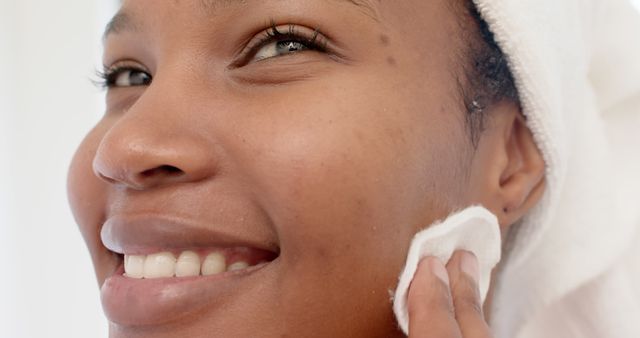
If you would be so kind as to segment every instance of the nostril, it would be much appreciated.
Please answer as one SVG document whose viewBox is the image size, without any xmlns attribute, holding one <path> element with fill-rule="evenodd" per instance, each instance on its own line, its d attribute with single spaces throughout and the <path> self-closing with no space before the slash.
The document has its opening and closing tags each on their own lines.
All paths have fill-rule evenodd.
<svg viewBox="0 0 640 338">
<path fill-rule="evenodd" d="M 147 178 L 147 177 L 162 176 L 175 177 L 182 176 L 185 172 L 180 169 L 170 165 L 163 165 L 158 167 L 144 171 L 140 173 L 141 176 Z"/>
<path fill-rule="evenodd" d="M 97 176 L 101 179 L 107 182 L 108 183 L 115 184 L 117 181 L 115 179 L 108 177 L 101 173 L 97 173 Z"/>
</svg>

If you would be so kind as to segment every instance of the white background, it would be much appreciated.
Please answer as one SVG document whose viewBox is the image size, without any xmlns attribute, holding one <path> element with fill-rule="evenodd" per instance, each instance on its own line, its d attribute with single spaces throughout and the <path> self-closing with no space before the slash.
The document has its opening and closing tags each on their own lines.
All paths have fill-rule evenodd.
<svg viewBox="0 0 640 338">
<path fill-rule="evenodd" d="M 98 120 L 103 110 L 102 93 L 90 84 L 90 80 L 99 62 L 101 31 L 115 9 L 112 0 L 0 0 L 0 337 L 107 337 L 107 328 L 99 304 L 99 295 L 88 254 L 68 208 L 65 189 L 67 167 L 75 148 L 89 128 Z M 633 0 L 639 7 L 640 0 Z"/>
<path fill-rule="evenodd" d="M 98 289 L 88 254 L 67 205 L 65 186 L 67 168 L 75 148 L 84 135 L 102 115 L 102 92 L 94 87 L 90 81 L 99 62 L 102 29 L 115 8 L 109 0 L 0 0 L 0 338 L 43 337 L 107 337 L 107 327 L 100 308 Z"/>
</svg>

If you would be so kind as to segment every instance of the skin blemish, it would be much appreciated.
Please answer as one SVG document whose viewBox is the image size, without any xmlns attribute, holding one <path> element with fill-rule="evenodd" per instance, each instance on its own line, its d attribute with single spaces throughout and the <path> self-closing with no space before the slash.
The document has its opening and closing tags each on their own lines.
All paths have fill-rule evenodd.
<svg viewBox="0 0 640 338">
<path fill-rule="evenodd" d="M 388 58 L 387 56 L 386 62 L 391 66 L 395 66 L 397 63 L 395 59 L 391 56 L 389 56 Z"/>
<path fill-rule="evenodd" d="M 390 40 L 388 36 L 384 34 L 381 34 L 379 37 L 380 43 L 384 46 L 388 46 L 390 44 Z"/>
</svg>

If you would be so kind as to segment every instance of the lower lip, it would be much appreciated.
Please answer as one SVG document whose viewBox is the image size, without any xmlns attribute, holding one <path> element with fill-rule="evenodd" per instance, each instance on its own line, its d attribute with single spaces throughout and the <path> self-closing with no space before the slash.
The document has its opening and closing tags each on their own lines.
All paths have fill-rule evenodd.
<svg viewBox="0 0 640 338">
<path fill-rule="evenodd" d="M 123 276 L 124 268 L 122 264 L 114 274 L 105 280 L 101 288 L 101 298 L 104 311 L 107 317 L 111 322 L 124 326 L 142 326 L 166 324 L 197 313 L 244 293 L 247 288 L 256 287 L 266 276 L 274 262 L 270 262 L 236 271 L 232 271 L 210 276 L 187 277 L 179 278 L 135 279 Z"/>
</svg>

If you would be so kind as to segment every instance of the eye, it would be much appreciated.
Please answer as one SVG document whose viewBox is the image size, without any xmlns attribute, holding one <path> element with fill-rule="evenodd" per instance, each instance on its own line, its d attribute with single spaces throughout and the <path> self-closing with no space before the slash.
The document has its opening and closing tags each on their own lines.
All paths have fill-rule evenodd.
<svg viewBox="0 0 640 338">
<path fill-rule="evenodd" d="M 254 62 L 307 51 L 313 51 L 326 52 L 326 40 L 318 30 L 313 30 L 291 24 L 286 26 L 277 26 L 273 23 L 272 26 L 260 35 L 254 38 L 254 42 L 250 44 L 248 56 L 249 62 Z"/>
<path fill-rule="evenodd" d="M 310 49 L 305 43 L 293 40 L 285 40 L 281 41 L 277 41 L 271 42 L 264 46 L 259 49 L 252 60 L 257 61 L 284 55 L 298 52 Z"/>
<path fill-rule="evenodd" d="M 129 87 L 148 86 L 152 81 L 152 76 L 140 66 L 122 66 L 114 65 L 100 75 L 102 78 L 102 85 L 107 88 Z"/>
<path fill-rule="evenodd" d="M 117 87 L 122 87 L 143 86 L 151 84 L 151 76 L 145 72 L 140 70 L 134 69 L 123 69 L 114 74 L 113 80 L 113 85 Z"/>
</svg>

